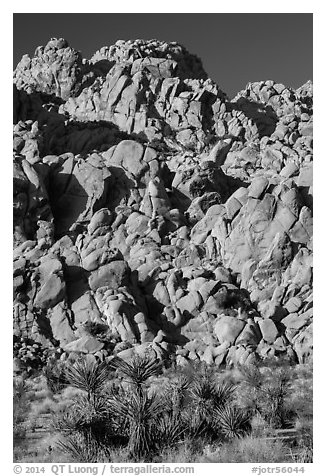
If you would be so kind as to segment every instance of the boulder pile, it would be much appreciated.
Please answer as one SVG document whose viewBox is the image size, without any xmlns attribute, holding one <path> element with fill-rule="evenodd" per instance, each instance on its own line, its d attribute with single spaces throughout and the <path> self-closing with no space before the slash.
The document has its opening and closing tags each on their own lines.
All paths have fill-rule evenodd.
<svg viewBox="0 0 326 476">
<path fill-rule="evenodd" d="M 14 330 L 17 337 L 33 339 L 45 346 L 61 348 L 64 356 L 77 353 L 91 354 L 102 360 L 117 355 L 128 360 L 134 354 L 153 353 L 161 359 L 174 359 L 179 366 L 191 361 L 203 361 L 218 366 L 242 364 L 266 358 L 280 358 L 301 363 L 312 358 L 312 196 L 313 118 L 311 81 L 296 90 L 270 80 L 250 83 L 231 100 L 205 72 L 200 60 L 178 44 L 151 40 L 119 41 L 96 52 L 90 60 L 85 59 L 63 39 L 51 39 L 45 47 L 38 47 L 33 58 L 24 55 L 14 73 Z"/>
</svg>

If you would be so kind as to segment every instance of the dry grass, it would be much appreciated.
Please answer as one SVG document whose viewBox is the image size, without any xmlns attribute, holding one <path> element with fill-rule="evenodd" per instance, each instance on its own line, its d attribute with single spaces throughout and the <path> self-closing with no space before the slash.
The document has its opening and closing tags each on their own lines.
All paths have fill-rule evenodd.
<svg viewBox="0 0 326 476">
<path fill-rule="evenodd" d="M 216 452 L 202 458 L 200 462 L 219 463 L 276 463 L 289 462 L 290 458 L 286 456 L 287 451 L 281 441 L 271 441 L 258 438 L 246 437 L 221 445 Z"/>
<path fill-rule="evenodd" d="M 180 444 L 174 448 L 168 448 L 163 451 L 154 461 L 160 463 L 162 462 L 167 463 L 196 463 L 204 461 L 199 461 L 203 454 L 208 443 L 203 440 L 199 439 L 196 441 L 187 441 Z"/>
</svg>

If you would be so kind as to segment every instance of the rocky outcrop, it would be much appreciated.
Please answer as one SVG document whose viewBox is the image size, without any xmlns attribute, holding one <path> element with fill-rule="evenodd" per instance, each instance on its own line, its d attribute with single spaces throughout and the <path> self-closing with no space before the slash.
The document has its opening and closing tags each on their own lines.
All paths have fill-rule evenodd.
<svg viewBox="0 0 326 476">
<path fill-rule="evenodd" d="M 82 59 L 81 54 L 69 46 L 66 40 L 52 38 L 45 47 L 40 46 L 36 50 L 32 59 L 25 54 L 15 70 L 14 79 L 18 89 L 23 89 L 28 93 L 36 91 L 51 95 L 52 94 L 65 100 L 69 97 L 76 88 L 82 76 Z"/>
<path fill-rule="evenodd" d="M 52 39 L 46 46 L 37 48 L 33 58 L 23 57 L 14 74 L 14 330 L 18 336 L 29 337 L 45 345 L 61 347 L 65 353 L 90 353 L 101 359 L 152 352 L 161 359 L 175 359 L 180 366 L 193 359 L 219 366 L 250 362 L 268 357 L 284 358 L 294 362 L 306 362 L 312 357 L 312 194 L 312 83 L 308 82 L 296 91 L 272 81 L 251 83 L 232 100 L 207 76 L 199 59 L 178 44 L 155 41 L 118 41 L 114 46 L 102 48 L 87 61 L 63 39 Z"/>
</svg>

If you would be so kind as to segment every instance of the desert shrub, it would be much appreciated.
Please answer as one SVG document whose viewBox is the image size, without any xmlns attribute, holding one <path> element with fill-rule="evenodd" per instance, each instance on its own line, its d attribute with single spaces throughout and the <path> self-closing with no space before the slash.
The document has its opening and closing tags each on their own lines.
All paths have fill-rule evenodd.
<svg viewBox="0 0 326 476">
<path fill-rule="evenodd" d="M 201 196 L 208 192 L 215 192 L 214 187 L 211 181 L 206 177 L 198 177 L 190 183 L 189 190 L 190 193 L 193 198 L 196 198 Z"/>
<path fill-rule="evenodd" d="M 66 364 L 63 361 L 55 359 L 50 359 L 46 365 L 43 369 L 43 373 L 46 379 L 47 386 L 53 393 L 57 393 L 63 389 L 68 383 L 68 381 L 65 375 Z"/>
<path fill-rule="evenodd" d="M 290 399 L 290 404 L 296 411 L 297 419 L 303 421 L 312 420 L 313 416 L 313 388 L 312 369 L 295 369 L 295 373 L 294 377 L 292 381 Z"/>
<path fill-rule="evenodd" d="M 87 320 L 89 321 L 84 322 L 83 327 L 84 332 L 97 339 L 104 343 L 104 349 L 111 354 L 114 350 L 117 344 L 122 344 L 120 335 L 116 333 L 112 333 L 108 325 L 103 322 L 98 322 Z"/>
<path fill-rule="evenodd" d="M 186 377 L 189 381 L 193 381 L 195 377 L 200 374 L 204 373 L 207 366 L 206 362 L 200 361 L 189 361 L 186 366 L 180 366 L 176 365 L 164 370 L 163 375 L 170 379 L 174 379 L 180 377 Z"/>
<path fill-rule="evenodd" d="M 243 381 L 240 387 L 240 391 L 242 395 L 242 404 L 253 416 L 257 413 L 263 418 L 270 427 L 277 428 L 283 428 L 289 426 L 295 417 L 294 413 L 289 404 L 289 399 L 291 391 L 291 375 L 288 368 L 280 367 L 260 367 L 252 365 L 239 367 L 243 377 Z"/>
<path fill-rule="evenodd" d="M 29 375 L 33 374 L 32 373 L 41 369 L 45 366 L 48 359 L 49 351 L 48 349 L 43 347 L 40 343 L 33 340 L 29 338 L 21 337 L 14 336 L 13 347 L 13 354 L 15 358 L 19 360 L 21 368 Z"/>
<path fill-rule="evenodd" d="M 13 398 L 13 459 L 17 462 L 21 462 L 34 460 L 36 449 L 31 445 L 31 441 L 28 437 L 30 433 L 35 431 L 37 419 L 35 412 L 41 399 L 37 398 L 37 389 L 40 384 L 39 378 L 27 379 L 25 373 L 23 376 L 15 377 L 14 379 Z"/>
<path fill-rule="evenodd" d="M 108 331 L 109 327 L 105 324 L 104 323 L 96 322 L 88 320 L 89 321 L 84 322 L 83 327 L 84 330 L 92 336 L 99 338 L 104 338 L 104 339 L 108 337 Z"/>
<path fill-rule="evenodd" d="M 303 463 L 313 463 L 313 428 L 312 419 L 308 418 L 306 419 L 300 419 L 296 422 L 297 436 L 293 448 L 291 448 L 290 453 L 294 462 Z"/>
<path fill-rule="evenodd" d="M 26 394 L 27 390 L 27 386 L 25 381 L 21 378 L 15 378 L 13 382 L 13 433 L 14 447 L 17 447 L 24 438 L 26 434 L 26 422 L 28 414 L 30 407 L 30 402 L 29 402 Z"/>
</svg>

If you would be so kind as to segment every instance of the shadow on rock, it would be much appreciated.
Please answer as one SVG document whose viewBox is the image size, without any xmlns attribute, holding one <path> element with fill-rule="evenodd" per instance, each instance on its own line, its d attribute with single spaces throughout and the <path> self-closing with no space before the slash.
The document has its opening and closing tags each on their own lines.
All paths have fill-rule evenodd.
<svg viewBox="0 0 326 476">
<path fill-rule="evenodd" d="M 262 103 L 256 102 L 243 97 L 240 97 L 235 103 L 231 102 L 227 103 L 227 110 L 232 111 L 232 110 L 244 112 L 245 116 L 252 120 L 257 126 L 260 138 L 264 136 L 269 136 L 275 131 L 276 125 L 279 119 L 274 110 L 270 105 L 266 105 Z"/>
<path fill-rule="evenodd" d="M 73 174 L 59 173 L 56 177 L 60 176 L 60 180 L 51 180 L 48 190 L 51 208 L 53 214 L 55 227 L 55 235 L 60 236 L 70 229 L 70 227 L 78 221 L 86 209 L 86 207 L 88 200 L 88 194 Z"/>
</svg>

